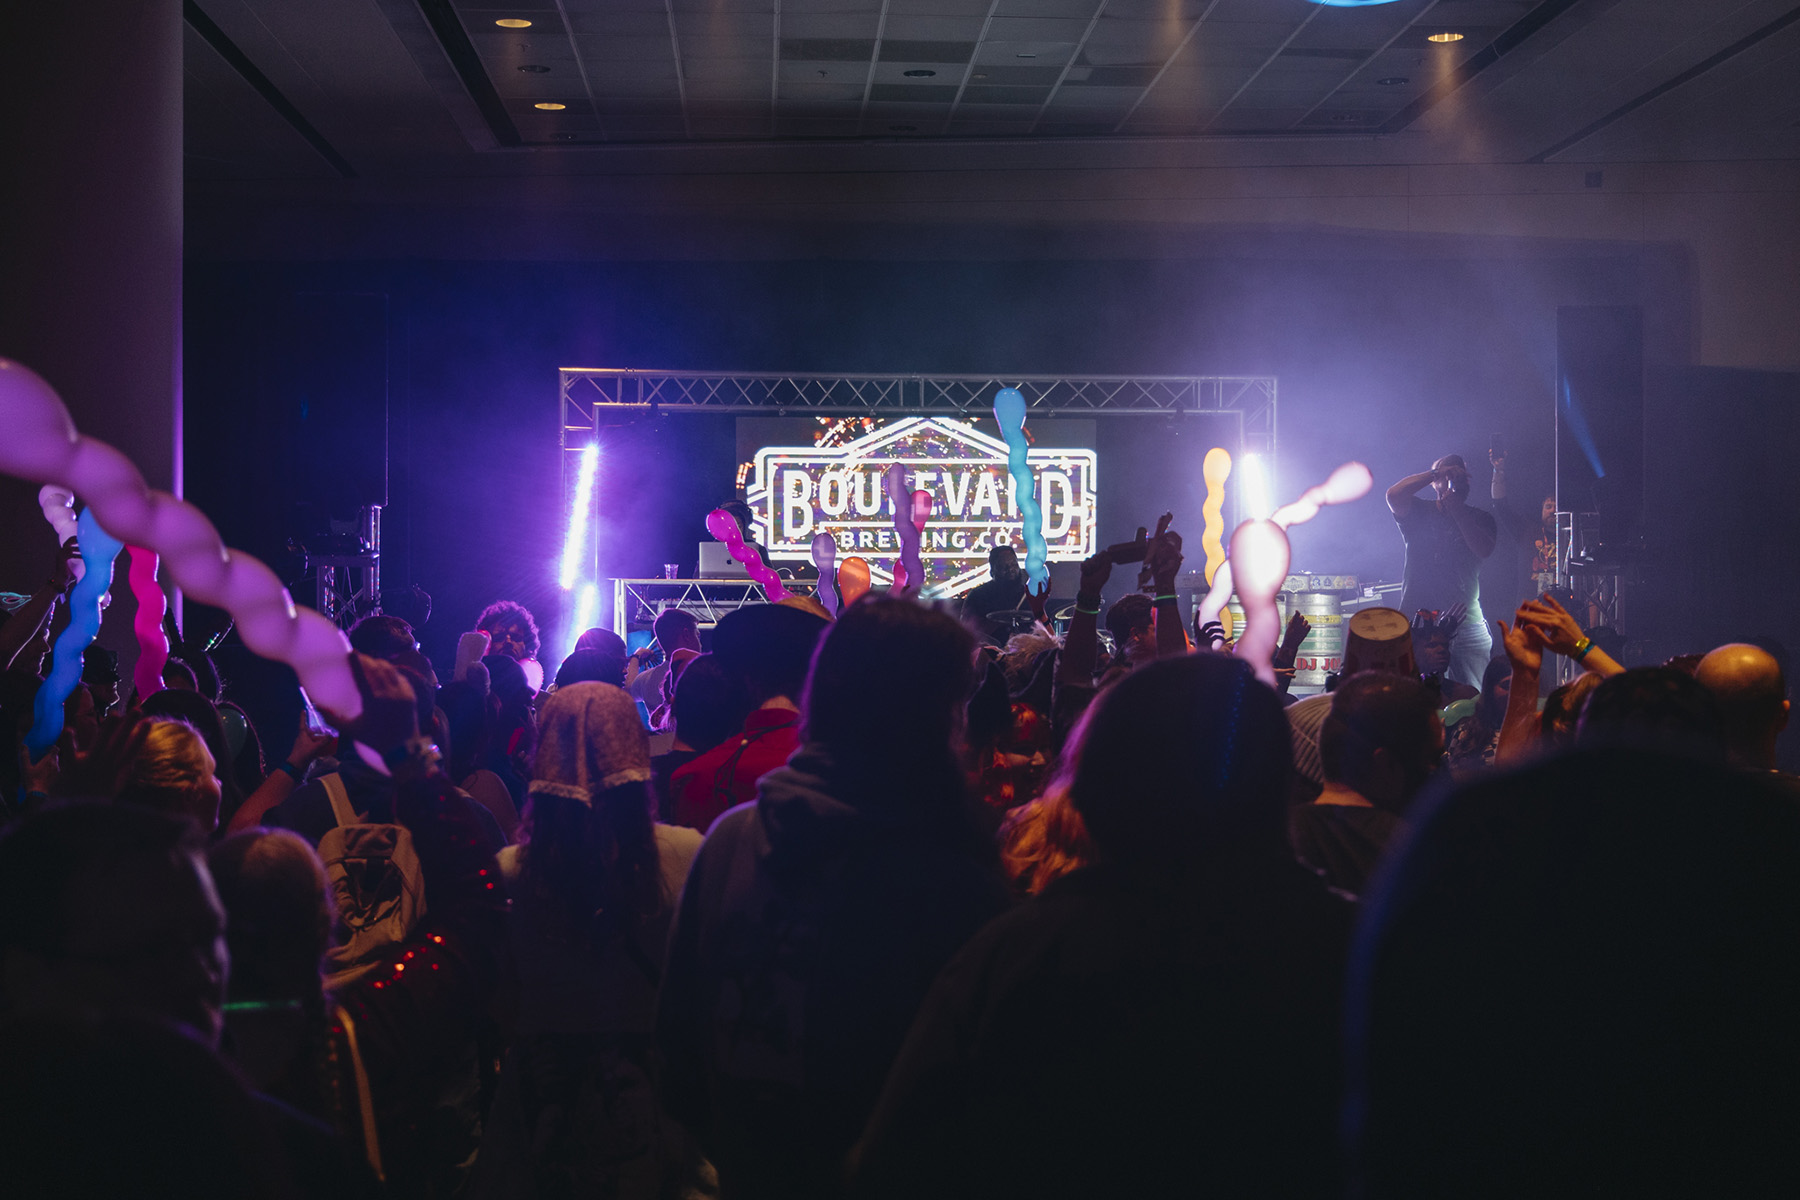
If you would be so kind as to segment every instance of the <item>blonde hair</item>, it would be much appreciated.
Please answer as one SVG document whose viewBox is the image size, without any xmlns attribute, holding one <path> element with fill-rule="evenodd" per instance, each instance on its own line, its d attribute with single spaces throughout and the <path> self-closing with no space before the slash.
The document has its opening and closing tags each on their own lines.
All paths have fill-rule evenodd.
<svg viewBox="0 0 1800 1200">
<path fill-rule="evenodd" d="M 155 717 L 144 720 L 134 736 L 134 750 L 121 776 L 117 799 L 137 803 L 176 815 L 192 817 L 207 829 L 217 822 L 217 793 L 206 785 L 213 780 L 217 766 L 198 731 L 183 719 Z"/>
<path fill-rule="evenodd" d="M 1010 812 L 998 834 L 1003 868 L 1016 889 L 1028 895 L 1037 895 L 1052 882 L 1092 862 L 1095 852 L 1082 818 L 1072 802 L 1066 784 L 1058 780 L 1046 794 Z"/>
</svg>

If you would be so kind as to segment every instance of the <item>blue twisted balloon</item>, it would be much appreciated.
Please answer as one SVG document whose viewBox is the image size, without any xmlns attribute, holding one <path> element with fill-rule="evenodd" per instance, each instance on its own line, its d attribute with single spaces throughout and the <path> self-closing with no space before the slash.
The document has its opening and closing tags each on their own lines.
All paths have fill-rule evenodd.
<svg viewBox="0 0 1800 1200">
<path fill-rule="evenodd" d="M 1017 388 L 1004 388 L 996 395 L 994 405 L 995 418 L 1008 448 L 1008 468 L 1015 485 L 1018 506 L 1023 520 L 1023 533 L 1027 552 L 1025 564 L 1026 577 L 1034 592 L 1048 582 L 1047 547 L 1043 534 L 1043 515 L 1035 495 L 1032 475 L 1027 461 L 1027 446 L 1023 431 L 1026 418 L 1026 401 Z"/>
<path fill-rule="evenodd" d="M 100 528 L 89 507 L 78 517 L 78 542 L 85 572 L 72 591 L 69 600 L 70 622 L 54 643 L 51 671 L 37 691 L 34 706 L 34 722 L 24 742 L 33 761 L 39 760 L 58 739 L 64 725 L 64 704 L 81 677 L 83 652 L 98 634 L 101 622 L 101 602 L 112 582 L 114 561 L 125 546 Z"/>
</svg>

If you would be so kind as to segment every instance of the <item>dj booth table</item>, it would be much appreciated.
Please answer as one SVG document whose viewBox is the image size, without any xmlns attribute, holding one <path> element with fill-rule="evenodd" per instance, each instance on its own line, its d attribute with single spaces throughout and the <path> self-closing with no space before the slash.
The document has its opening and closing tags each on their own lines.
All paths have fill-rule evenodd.
<svg viewBox="0 0 1800 1200">
<path fill-rule="evenodd" d="M 724 615 L 746 605 L 769 602 L 762 585 L 752 580 L 722 578 L 700 579 L 620 579 L 613 579 L 613 631 L 623 638 L 634 628 L 647 628 L 658 613 L 671 608 L 678 608 L 696 617 L 702 626 L 711 627 Z M 783 581 L 791 594 L 809 596 L 815 594 L 812 584 L 796 581 Z"/>
</svg>

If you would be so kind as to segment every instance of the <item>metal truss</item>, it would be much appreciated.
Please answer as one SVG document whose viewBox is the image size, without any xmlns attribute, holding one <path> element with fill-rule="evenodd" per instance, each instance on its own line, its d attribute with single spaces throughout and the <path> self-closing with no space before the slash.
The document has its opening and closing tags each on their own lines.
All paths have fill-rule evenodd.
<svg viewBox="0 0 1800 1200">
<path fill-rule="evenodd" d="M 716 579 L 632 579 L 618 578 L 613 580 L 613 630 L 623 638 L 635 627 L 647 628 L 659 613 L 671 609 L 680 609 L 696 617 L 702 626 L 711 627 L 728 613 L 749 604 L 767 602 L 767 594 L 760 584 L 750 580 Z M 789 592 L 798 595 L 816 595 L 816 586 L 786 581 Z"/>
<path fill-rule="evenodd" d="M 564 427 L 593 429 L 602 411 L 758 413 L 769 415 L 950 415 L 973 417 L 990 414 L 996 392 L 1014 386 L 1024 394 L 1029 414 L 1043 416 L 1165 416 L 1189 413 L 1242 413 L 1245 421 L 1246 452 L 1274 454 L 1276 430 L 1276 377 L 1269 376 L 1047 376 L 949 375 L 839 375 L 738 372 L 678 372 L 624 369 L 563 368 L 560 372 L 560 392 Z"/>
<path fill-rule="evenodd" d="M 994 397 L 1002 388 L 1015 387 L 1024 395 L 1030 417 L 1179 417 L 1183 415 L 1225 415 L 1238 420 L 1242 452 L 1262 455 L 1272 465 L 1277 447 L 1277 380 L 1274 376 L 986 375 L 813 374 L 784 372 L 693 372 L 600 368 L 562 368 L 559 373 L 559 423 L 565 511 L 575 476 L 574 456 L 595 438 L 609 415 L 688 413 L 895 417 L 947 415 L 968 418 L 991 416 Z M 597 545 L 589 568 L 598 573 Z"/>
</svg>

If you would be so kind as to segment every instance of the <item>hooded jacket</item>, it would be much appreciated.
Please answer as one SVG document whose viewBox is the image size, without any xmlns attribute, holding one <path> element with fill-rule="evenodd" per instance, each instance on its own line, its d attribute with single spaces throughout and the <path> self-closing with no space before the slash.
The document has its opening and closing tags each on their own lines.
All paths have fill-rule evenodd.
<svg viewBox="0 0 1800 1200">
<path fill-rule="evenodd" d="M 1010 902 L 994 851 L 971 816 L 952 763 L 906 780 L 895 770 L 839 766 L 824 747 L 809 744 L 761 781 L 757 799 L 722 815 L 701 848 L 681 897 L 660 1004 L 658 1033 L 667 1067 L 665 1097 L 671 1113 L 694 1130 L 730 1196 L 821 1196 L 841 1192 L 844 1157 L 860 1134 L 908 1027 L 939 969 L 977 930 Z"/>
</svg>

